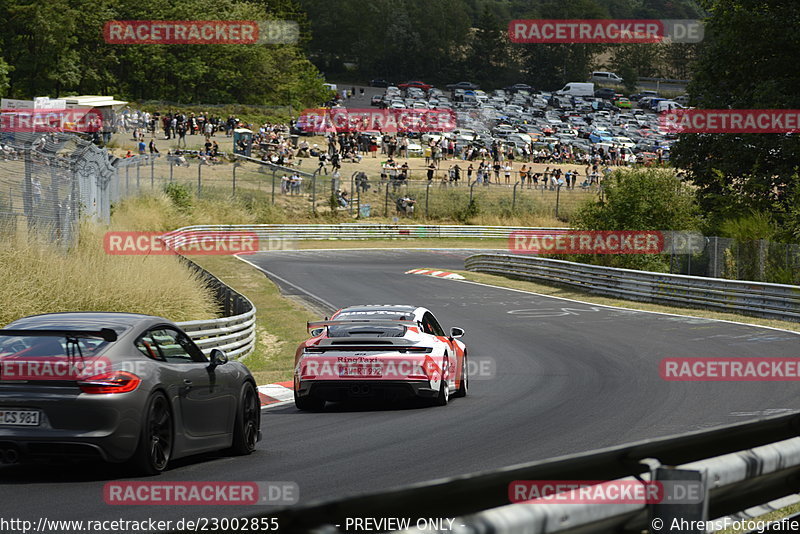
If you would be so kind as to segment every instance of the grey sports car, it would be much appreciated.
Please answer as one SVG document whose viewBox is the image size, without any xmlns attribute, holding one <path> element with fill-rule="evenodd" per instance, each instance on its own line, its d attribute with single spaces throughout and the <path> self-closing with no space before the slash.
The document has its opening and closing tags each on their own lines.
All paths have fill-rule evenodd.
<svg viewBox="0 0 800 534">
<path fill-rule="evenodd" d="M 228 359 L 222 351 L 214 349 L 208 358 L 180 328 L 164 318 L 126 313 L 71 313 L 40 314 L 18 320 L 0 330 L 0 461 L 9 464 L 39 457 L 62 456 L 73 458 L 88 456 L 115 463 L 126 462 L 139 474 L 159 474 L 174 459 L 213 450 L 228 449 L 235 455 L 251 454 L 260 438 L 260 405 L 254 380 L 245 365 Z"/>
</svg>

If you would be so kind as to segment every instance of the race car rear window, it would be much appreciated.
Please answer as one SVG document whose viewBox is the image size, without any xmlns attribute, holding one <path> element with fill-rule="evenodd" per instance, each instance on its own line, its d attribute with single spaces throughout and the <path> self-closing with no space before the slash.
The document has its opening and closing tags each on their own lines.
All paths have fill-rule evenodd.
<svg viewBox="0 0 800 534">
<path fill-rule="evenodd" d="M 86 338 L 69 339 L 65 337 L 34 335 L 27 336 L 0 336 L 0 359 L 7 358 L 66 358 L 78 353 L 84 357 L 98 355 L 109 343 L 100 339 Z"/>
<path fill-rule="evenodd" d="M 365 324 L 361 325 L 330 325 L 328 328 L 328 337 L 335 337 L 339 338 L 346 337 L 403 337 L 406 331 L 406 327 L 402 325 L 376 325 Z"/>
</svg>

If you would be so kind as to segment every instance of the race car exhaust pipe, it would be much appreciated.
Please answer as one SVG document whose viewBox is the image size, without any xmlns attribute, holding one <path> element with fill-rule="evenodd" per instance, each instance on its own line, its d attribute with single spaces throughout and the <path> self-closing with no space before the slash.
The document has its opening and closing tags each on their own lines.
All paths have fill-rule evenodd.
<svg viewBox="0 0 800 534">
<path fill-rule="evenodd" d="M 19 456 L 18 452 L 14 449 L 7 449 L 4 451 L 2 451 L 2 459 L 3 463 L 10 464 L 16 464 L 19 460 Z"/>
</svg>

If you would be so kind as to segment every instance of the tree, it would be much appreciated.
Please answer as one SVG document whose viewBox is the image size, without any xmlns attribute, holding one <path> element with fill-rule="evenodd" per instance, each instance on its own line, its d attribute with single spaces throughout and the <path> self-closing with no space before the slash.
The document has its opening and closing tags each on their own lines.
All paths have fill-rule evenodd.
<svg viewBox="0 0 800 534">
<path fill-rule="evenodd" d="M 566 82 L 586 80 L 591 72 L 594 58 L 607 47 L 602 44 L 522 44 L 525 58 L 525 67 L 532 85 L 538 89 L 549 90 L 561 88 Z M 593 0 L 576 0 L 568 2 L 557 0 L 545 0 L 525 18 L 540 19 L 602 19 L 609 18 L 609 13 L 606 8 Z"/>
<path fill-rule="evenodd" d="M 630 93 L 636 92 L 638 84 L 638 78 L 644 76 L 654 76 L 657 63 L 659 59 L 659 52 L 658 45 L 650 43 L 644 44 L 621 44 L 613 47 L 612 57 L 610 62 L 612 70 L 625 80 L 625 89 Z"/>
<path fill-rule="evenodd" d="M 515 82 L 516 69 L 510 68 L 510 56 L 511 52 L 506 29 L 486 4 L 471 38 L 469 52 L 466 56 L 464 64 L 464 69 L 468 74 L 462 78 L 474 81 L 484 87 L 510 84 Z"/>
<path fill-rule="evenodd" d="M 686 231 L 700 230 L 702 223 L 699 207 L 692 189 L 682 183 L 672 170 L 661 169 L 616 170 L 604 182 L 604 197 L 600 200 L 585 204 L 570 221 L 573 227 L 580 230 L 621 231 L 625 230 Z M 613 255 L 580 256 L 575 259 L 579 261 L 618 267 L 661 271 L 668 269 L 667 258 L 659 255 L 617 254 Z"/>
<path fill-rule="evenodd" d="M 800 53 L 800 37 L 796 32 L 779 30 L 794 27 L 800 20 L 800 5 L 792 0 L 704 0 L 702 4 L 710 12 L 689 92 L 699 107 L 710 109 L 800 109 L 800 93 L 796 89 L 800 81 L 800 72 L 791 67 Z M 675 165 L 687 171 L 687 180 L 697 186 L 700 203 L 704 211 L 713 214 L 713 224 L 754 211 L 771 213 L 780 225 L 787 225 L 790 220 L 798 181 L 797 175 L 800 158 L 800 138 L 796 135 L 774 134 L 682 134 L 673 151 Z"/>
</svg>

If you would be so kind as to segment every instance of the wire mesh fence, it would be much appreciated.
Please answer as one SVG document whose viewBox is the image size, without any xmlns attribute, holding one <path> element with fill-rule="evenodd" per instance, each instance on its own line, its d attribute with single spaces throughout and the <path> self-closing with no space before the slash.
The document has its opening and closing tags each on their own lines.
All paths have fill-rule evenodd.
<svg viewBox="0 0 800 534">
<path fill-rule="evenodd" d="M 142 154 L 121 159 L 74 134 L 20 134 L 0 140 L 0 236 L 22 232 L 66 247 L 75 242 L 81 217 L 109 223 L 113 204 L 127 197 L 160 192 L 169 184 L 181 184 L 198 195 L 235 195 L 248 193 L 260 202 L 295 206 L 314 213 L 339 212 L 365 222 L 375 217 L 393 218 L 398 222 L 453 220 L 464 222 L 481 213 L 495 215 L 501 225 L 503 217 L 524 214 L 555 216 L 565 221 L 584 203 L 598 197 L 600 190 L 543 186 L 511 180 L 507 183 L 455 183 L 439 179 L 393 180 L 359 171 L 343 177 L 336 171 L 327 175 L 241 156 L 211 157 L 192 151 L 164 154 Z M 742 242 L 720 237 L 706 237 L 706 246 L 701 254 L 670 254 L 669 266 L 672 273 L 745 280 L 800 284 L 800 245 L 762 241 Z"/>
<path fill-rule="evenodd" d="M 26 234 L 67 246 L 77 238 L 77 225 L 82 215 L 105 220 L 110 217 L 111 187 L 115 173 L 109 153 L 76 136 L 55 134 L 16 134 L 13 139 L 3 139 L 0 143 L 0 231 L 7 236 L 24 230 Z"/>
</svg>

